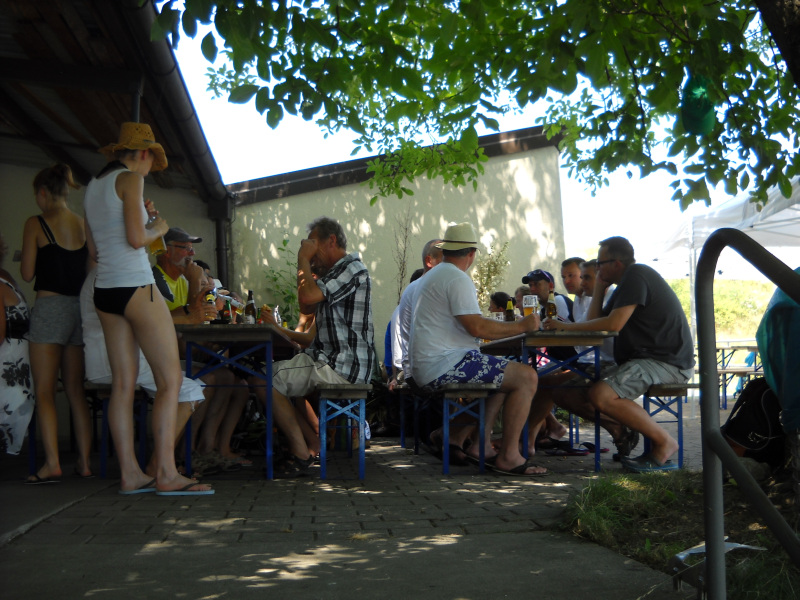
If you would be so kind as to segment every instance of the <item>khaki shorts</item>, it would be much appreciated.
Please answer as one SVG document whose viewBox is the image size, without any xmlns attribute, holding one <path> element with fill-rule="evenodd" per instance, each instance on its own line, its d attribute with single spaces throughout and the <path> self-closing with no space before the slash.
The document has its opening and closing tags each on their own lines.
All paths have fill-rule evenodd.
<svg viewBox="0 0 800 600">
<path fill-rule="evenodd" d="M 291 398 L 303 398 L 309 396 L 320 384 L 346 384 L 351 383 L 334 371 L 330 366 L 323 362 L 315 362 L 313 358 L 303 352 L 288 360 L 275 363 L 273 367 L 273 387 L 284 396 Z"/>
<path fill-rule="evenodd" d="M 682 370 L 675 366 L 652 359 L 633 359 L 621 365 L 614 367 L 603 373 L 602 381 L 609 385 L 619 397 L 633 400 L 643 395 L 652 384 L 679 384 L 686 383 L 692 376 L 695 369 L 691 368 Z"/>
</svg>

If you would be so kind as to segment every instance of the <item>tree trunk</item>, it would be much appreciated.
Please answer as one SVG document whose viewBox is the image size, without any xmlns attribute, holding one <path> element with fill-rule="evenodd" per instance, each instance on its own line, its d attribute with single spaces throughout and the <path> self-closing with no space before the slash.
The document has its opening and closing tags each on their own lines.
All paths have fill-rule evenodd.
<svg viewBox="0 0 800 600">
<path fill-rule="evenodd" d="M 800 86 L 800 0 L 755 0 L 763 21 L 769 30 L 797 86 Z"/>
</svg>

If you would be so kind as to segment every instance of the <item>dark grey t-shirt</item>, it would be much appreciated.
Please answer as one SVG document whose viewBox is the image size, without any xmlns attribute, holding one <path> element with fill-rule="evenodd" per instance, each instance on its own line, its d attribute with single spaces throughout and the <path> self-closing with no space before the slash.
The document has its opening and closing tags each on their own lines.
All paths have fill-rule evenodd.
<svg viewBox="0 0 800 600">
<path fill-rule="evenodd" d="M 650 358 L 667 363 L 682 369 L 694 367 L 694 353 L 690 329 L 685 315 L 677 297 L 664 279 L 653 269 L 644 265 L 633 264 L 627 268 L 619 284 L 602 312 L 607 316 L 614 308 L 637 305 L 633 313 L 615 340 L 614 360 L 619 364 L 638 358 Z"/>
</svg>

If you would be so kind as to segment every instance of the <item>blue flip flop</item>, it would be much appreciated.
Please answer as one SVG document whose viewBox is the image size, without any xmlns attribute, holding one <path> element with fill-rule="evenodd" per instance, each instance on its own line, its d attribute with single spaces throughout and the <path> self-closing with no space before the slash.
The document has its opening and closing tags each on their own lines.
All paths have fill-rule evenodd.
<svg viewBox="0 0 800 600">
<path fill-rule="evenodd" d="M 191 488 L 198 485 L 201 485 L 200 482 L 195 481 L 179 489 L 166 491 L 156 490 L 155 492 L 157 496 L 198 496 L 213 495 L 216 491 L 212 489 L 208 490 L 192 490 Z"/>
<path fill-rule="evenodd" d="M 660 464 L 654 460 L 650 454 L 646 454 L 633 459 L 626 457 L 621 457 L 622 464 L 627 470 L 638 473 L 661 472 L 679 469 L 679 465 L 671 460 L 667 460 L 664 464 Z"/>
</svg>

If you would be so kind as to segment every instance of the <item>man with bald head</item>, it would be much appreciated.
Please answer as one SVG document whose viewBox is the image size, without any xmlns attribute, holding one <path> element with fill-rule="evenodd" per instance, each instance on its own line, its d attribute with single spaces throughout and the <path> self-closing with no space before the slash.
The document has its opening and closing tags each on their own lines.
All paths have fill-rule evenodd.
<svg viewBox="0 0 800 600">
<path fill-rule="evenodd" d="M 389 389 L 394 390 L 398 384 L 403 382 L 407 367 L 408 342 L 413 310 L 411 299 L 418 280 L 410 282 L 404 291 L 400 301 L 391 318 L 392 357 L 394 373 L 389 383 Z M 435 246 L 442 240 L 434 239 L 426 243 L 422 251 L 423 276 L 442 261 L 442 250 Z"/>
</svg>

